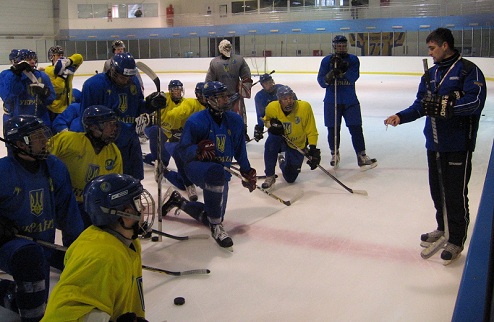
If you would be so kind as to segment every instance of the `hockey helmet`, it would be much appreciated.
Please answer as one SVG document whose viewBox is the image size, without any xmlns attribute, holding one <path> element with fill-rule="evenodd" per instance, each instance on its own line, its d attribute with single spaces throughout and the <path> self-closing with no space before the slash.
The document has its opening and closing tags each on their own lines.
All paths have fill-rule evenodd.
<svg viewBox="0 0 494 322">
<path fill-rule="evenodd" d="M 64 51 L 62 47 L 58 45 L 56 46 L 50 47 L 48 51 L 48 60 L 51 61 L 53 60 L 53 56 L 56 55 L 64 56 Z"/>
<path fill-rule="evenodd" d="M 199 95 L 203 96 L 203 87 L 204 89 L 205 82 L 198 82 L 195 87 L 195 92 L 196 96 Z"/>
<path fill-rule="evenodd" d="M 72 91 L 73 102 L 80 103 L 81 101 L 82 96 L 82 92 L 79 89 L 73 88 Z"/>
<path fill-rule="evenodd" d="M 111 143 L 115 141 L 119 134 L 119 127 L 116 113 L 108 107 L 101 105 L 93 105 L 85 109 L 83 113 L 82 122 L 85 131 L 90 137 L 103 145 L 103 146 Z M 97 125 L 97 129 L 93 130 L 93 125 Z"/>
<path fill-rule="evenodd" d="M 171 80 L 169 83 L 168 88 L 170 95 L 171 99 L 176 103 L 177 103 L 181 100 L 184 95 L 183 83 L 179 80 Z"/>
<path fill-rule="evenodd" d="M 348 49 L 347 45 L 348 41 L 346 37 L 342 35 L 338 35 L 334 37 L 332 42 L 333 46 L 334 52 L 339 55 L 343 55 L 343 56 L 347 54 Z"/>
<path fill-rule="evenodd" d="M 220 114 L 229 109 L 230 107 L 230 103 L 227 94 L 227 87 L 222 83 L 218 81 L 211 81 L 204 84 L 203 92 L 202 93 L 208 104 L 213 110 Z M 223 102 L 219 102 L 217 98 L 227 98 Z"/>
<path fill-rule="evenodd" d="M 277 93 L 277 99 L 279 100 L 282 110 L 287 113 L 291 112 L 293 109 L 295 101 L 295 94 L 291 88 L 289 86 L 283 85 L 278 88 Z"/>
<path fill-rule="evenodd" d="M 132 76 L 135 76 L 137 74 L 137 70 L 135 61 L 133 57 L 130 53 L 123 53 L 115 54 L 111 60 L 110 69 L 109 73 L 110 77 L 115 84 L 120 87 L 126 87 L 132 84 Z"/>
<path fill-rule="evenodd" d="M 3 128 L 4 137 L 10 147 L 17 153 L 21 153 L 26 154 L 36 159 L 41 160 L 46 159 L 49 153 L 47 147 L 47 143 L 52 135 L 51 131 L 48 126 L 46 126 L 40 118 L 30 115 L 18 115 L 20 116 L 15 116 L 6 121 Z M 19 148 L 16 144 L 17 141 L 21 141 L 27 146 L 26 150 Z M 40 144 L 34 145 L 39 142 L 42 142 Z"/>
<path fill-rule="evenodd" d="M 129 175 L 112 173 L 100 176 L 88 182 L 84 189 L 84 209 L 91 219 L 93 225 L 98 226 L 112 226 L 117 223 L 121 217 L 130 218 L 142 223 L 145 219 L 147 230 L 151 228 L 154 221 L 155 205 L 153 198 L 148 191 L 144 189 L 140 181 Z M 130 206 L 134 211 L 131 213 L 124 210 Z"/>
<path fill-rule="evenodd" d="M 9 55 L 9 61 L 13 64 L 18 62 L 19 50 L 17 49 L 12 49 Z"/>
<path fill-rule="evenodd" d="M 231 57 L 232 45 L 227 39 L 223 39 L 219 44 L 218 48 L 220 53 L 226 57 Z"/>
<path fill-rule="evenodd" d="M 123 41 L 121 40 L 116 40 L 114 41 L 113 41 L 111 46 L 112 48 L 112 53 L 115 53 L 116 49 L 120 49 L 121 47 L 125 52 L 126 47 Z"/>
<path fill-rule="evenodd" d="M 272 80 L 272 78 L 271 74 L 268 74 L 266 73 L 260 76 L 260 82 L 261 84 L 267 81 Z"/>
</svg>

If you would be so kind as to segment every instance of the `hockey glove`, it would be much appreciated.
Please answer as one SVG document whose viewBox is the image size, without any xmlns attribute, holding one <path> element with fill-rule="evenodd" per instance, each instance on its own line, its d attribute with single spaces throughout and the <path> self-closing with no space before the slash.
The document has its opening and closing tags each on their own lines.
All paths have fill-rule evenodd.
<svg viewBox="0 0 494 322">
<path fill-rule="evenodd" d="M 270 126 L 267 131 L 274 135 L 284 135 L 284 128 L 282 123 L 280 120 L 273 118 L 271 119 L 270 120 Z"/>
<path fill-rule="evenodd" d="M 11 220 L 5 217 L 1 216 L 0 217 L 0 247 L 7 242 L 15 238 L 15 235 L 19 233 L 19 229 L 15 223 Z"/>
<path fill-rule="evenodd" d="M 454 113 L 454 107 L 456 100 L 456 95 L 439 95 L 427 93 L 423 98 L 421 102 L 422 107 L 424 110 L 425 115 L 433 117 L 438 117 L 448 119 L 452 117 Z"/>
<path fill-rule="evenodd" d="M 159 108 L 165 108 L 166 106 L 166 98 L 164 93 L 160 92 L 153 92 L 153 93 L 149 95 L 145 98 L 147 107 L 155 111 Z"/>
<path fill-rule="evenodd" d="M 61 76 L 65 78 L 70 74 L 74 74 L 75 70 L 75 68 L 71 67 L 73 63 L 71 59 L 63 57 L 59 59 L 58 59 L 54 66 L 54 71 L 55 75 Z"/>
<path fill-rule="evenodd" d="M 18 76 L 21 76 L 22 72 L 25 71 L 31 72 L 33 70 L 29 63 L 26 61 L 22 61 L 17 64 L 12 65 L 10 68 L 13 73 Z"/>
<path fill-rule="evenodd" d="M 246 179 L 246 181 L 242 180 L 242 184 L 245 188 L 249 189 L 249 192 L 251 192 L 256 189 L 257 177 L 256 170 L 252 168 L 250 168 L 249 171 L 245 172 L 241 172 L 242 177 Z"/>
<path fill-rule="evenodd" d="M 139 137 L 143 138 L 147 137 L 146 136 L 144 132 L 145 128 L 150 125 L 151 121 L 151 117 L 149 114 L 145 113 L 142 114 L 136 118 L 135 117 L 136 126 L 135 130 Z"/>
<path fill-rule="evenodd" d="M 312 170 L 316 169 L 319 165 L 321 160 L 321 154 L 320 149 L 317 149 L 315 145 L 310 145 L 309 148 L 307 155 L 308 159 L 307 164 L 310 166 L 311 170 Z"/>
<path fill-rule="evenodd" d="M 255 125 L 254 134 L 254 138 L 256 142 L 258 142 L 263 139 L 263 135 L 264 127 L 263 125 Z"/>
<path fill-rule="evenodd" d="M 126 313 L 121 315 L 117 318 L 116 322 L 148 322 L 147 320 L 141 317 L 136 317 L 138 316 L 134 313 L 132 312 L 128 312 Z"/>
<path fill-rule="evenodd" d="M 35 95 L 38 95 L 42 100 L 49 96 L 50 94 L 50 88 L 44 84 L 40 83 L 36 83 L 38 84 L 30 84 L 30 86 L 32 89 Z"/>
<path fill-rule="evenodd" d="M 197 145 L 197 149 L 196 153 L 198 161 L 213 161 L 215 158 L 215 145 L 213 141 L 209 140 L 201 140 Z"/>
</svg>

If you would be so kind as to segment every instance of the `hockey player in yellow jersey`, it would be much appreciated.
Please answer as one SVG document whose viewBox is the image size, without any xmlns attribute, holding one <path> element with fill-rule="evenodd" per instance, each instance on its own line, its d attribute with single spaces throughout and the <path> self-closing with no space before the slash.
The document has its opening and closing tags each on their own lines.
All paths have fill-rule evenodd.
<svg viewBox="0 0 494 322">
<path fill-rule="evenodd" d="M 109 174 L 98 177 L 89 182 L 84 191 L 84 208 L 91 218 L 93 225 L 86 229 L 69 248 L 65 256 L 65 268 L 57 284 L 50 295 L 43 321 L 47 322 L 84 321 L 146 321 L 142 279 L 141 245 L 138 238 L 139 224 L 145 220 L 152 225 L 155 211 L 153 198 L 137 179 L 125 174 Z"/>
<path fill-rule="evenodd" d="M 61 113 L 73 102 L 72 91 L 72 82 L 75 72 L 83 62 L 83 55 L 76 53 L 68 57 L 64 57 L 64 49 L 60 46 L 52 46 L 48 52 L 48 59 L 53 63 L 44 69 L 44 72 L 49 76 L 55 91 L 56 98 L 48 107 L 51 121 L 53 121 L 56 116 Z"/>
<path fill-rule="evenodd" d="M 93 105 L 84 110 L 82 120 L 85 131 L 84 133 L 65 131 L 59 133 L 52 138 L 50 142 L 50 152 L 62 160 L 69 170 L 73 189 L 82 215 L 85 227 L 91 226 L 91 222 L 89 216 L 85 212 L 83 208 L 83 190 L 87 183 L 98 176 L 111 173 L 123 173 L 122 157 L 120 151 L 114 142 L 119 133 L 119 126 L 116 114 L 110 109 L 105 106 L 99 105 Z"/>
<path fill-rule="evenodd" d="M 300 172 L 304 157 L 296 148 L 290 146 L 284 136 L 285 136 L 299 148 L 306 150 L 311 158 L 307 163 L 313 171 L 320 164 L 320 149 L 316 149 L 318 137 L 318 133 L 313 112 L 311 106 L 308 102 L 300 100 L 295 100 L 295 95 L 291 88 L 287 86 L 281 86 L 277 92 L 277 96 L 278 100 L 272 102 L 267 105 L 265 115 L 263 119 L 268 129 L 268 137 L 265 144 L 264 157 L 266 179 L 261 188 L 267 189 L 271 188 L 275 182 L 275 168 L 277 159 L 284 178 L 289 183 L 293 183 Z M 283 152 L 278 155 L 279 151 Z"/>
</svg>

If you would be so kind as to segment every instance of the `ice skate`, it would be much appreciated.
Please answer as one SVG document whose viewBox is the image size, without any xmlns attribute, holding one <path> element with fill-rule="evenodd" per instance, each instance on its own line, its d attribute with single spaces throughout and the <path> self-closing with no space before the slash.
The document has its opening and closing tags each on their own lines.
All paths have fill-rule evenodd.
<svg viewBox="0 0 494 322">
<path fill-rule="evenodd" d="M 443 259 L 444 260 L 443 265 L 446 265 L 445 266 L 450 264 L 460 257 L 463 247 L 459 246 L 453 244 L 448 242 L 445 247 L 441 254 L 441 259 Z"/>
<path fill-rule="evenodd" d="M 264 189 L 271 189 L 276 181 L 275 175 L 271 176 L 267 176 L 264 182 L 261 187 Z"/>
<path fill-rule="evenodd" d="M 340 161 L 340 155 L 338 151 L 336 154 L 333 152 L 331 152 L 332 158 L 330 162 L 330 164 L 335 170 L 338 169 Z"/>
<path fill-rule="evenodd" d="M 173 189 L 173 187 L 169 187 L 165 193 L 163 198 L 162 215 L 163 217 L 167 215 L 169 211 L 173 209 L 174 208 L 176 208 L 174 214 L 177 215 L 180 213 L 180 208 L 182 205 L 184 199 L 179 192 Z"/>
<path fill-rule="evenodd" d="M 198 197 L 196 192 L 195 185 L 193 184 L 189 186 L 186 186 L 186 190 L 188 195 L 189 200 L 194 202 L 198 200 Z"/>
<path fill-rule="evenodd" d="M 222 223 L 218 224 L 210 224 L 211 231 L 212 237 L 217 241 L 218 245 L 231 251 L 233 251 L 232 246 L 233 246 L 233 242 L 231 238 L 229 237 L 222 224 Z"/>
<path fill-rule="evenodd" d="M 429 247 L 432 243 L 436 242 L 438 239 L 444 235 L 444 231 L 434 230 L 434 231 L 427 233 L 422 234 L 421 237 L 421 241 L 420 246 L 425 248 Z"/>
<path fill-rule="evenodd" d="M 365 171 L 376 167 L 378 164 L 376 159 L 372 158 L 372 159 L 366 155 L 365 151 L 361 151 L 363 152 L 358 153 L 357 157 L 358 163 L 359 168 L 360 166 L 361 171 Z"/>
</svg>

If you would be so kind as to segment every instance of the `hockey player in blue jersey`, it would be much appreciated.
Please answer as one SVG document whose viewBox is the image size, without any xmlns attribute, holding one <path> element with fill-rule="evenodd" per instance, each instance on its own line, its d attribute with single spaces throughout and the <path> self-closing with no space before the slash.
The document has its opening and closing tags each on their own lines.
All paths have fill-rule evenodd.
<svg viewBox="0 0 494 322">
<path fill-rule="evenodd" d="M 141 180 L 144 178 L 142 152 L 139 138 L 135 131 L 135 118 L 144 113 L 151 113 L 159 107 L 162 107 L 167 103 L 163 93 L 155 92 L 144 98 L 138 78 L 136 76 L 137 70 L 134 58 L 130 53 L 119 53 L 112 58 L 111 67 L 106 73 L 99 73 L 86 80 L 83 86 L 82 92 L 81 109 L 83 110 L 92 105 L 103 105 L 112 109 L 117 115 L 119 119 L 125 125 L 115 143 L 119 148 L 122 154 L 124 173 L 131 175 L 135 178 Z"/>
<path fill-rule="evenodd" d="M 227 88 L 223 83 L 215 81 L 204 84 L 203 95 L 207 101 L 206 110 L 194 113 L 187 120 L 179 143 L 177 147 L 177 153 L 184 163 L 185 174 L 196 185 L 203 189 L 204 203 L 187 201 L 176 191 L 172 192 L 165 201 L 162 208 L 162 214 L 165 215 L 174 207 L 181 209 L 192 217 L 210 227 L 212 236 L 221 247 L 230 248 L 234 243 L 225 230 L 222 223 L 224 218 L 227 202 L 230 174 L 224 170 L 224 166 L 229 167 L 234 159 L 239 163 L 241 175 L 247 180 L 241 183 L 252 192 L 256 187 L 256 170 L 251 167 L 247 155 L 244 133 L 243 119 L 238 114 L 227 110 L 231 107 L 227 93 Z"/>
<path fill-rule="evenodd" d="M 317 80 L 320 86 L 325 89 L 324 106 L 324 121 L 325 125 L 328 129 L 328 141 L 332 156 L 331 164 L 335 169 L 339 166 L 340 158 L 339 152 L 341 121 L 343 117 L 351 135 L 353 147 L 357 157 L 357 163 L 361 170 L 365 170 L 373 168 L 377 166 L 377 160 L 367 156 L 362 126 L 362 121 L 360 104 L 356 94 L 355 84 L 360 75 L 359 69 L 360 65 L 357 55 L 349 54 L 347 45 L 348 41 L 346 37 L 342 35 L 336 35 L 333 40 L 333 45 L 334 53 L 323 58 L 318 73 Z M 337 129 L 335 134 L 335 112 L 336 114 L 336 127 Z M 335 95 L 336 97 L 336 109 L 335 106 Z"/>
<path fill-rule="evenodd" d="M 255 103 L 257 118 L 257 123 L 254 130 L 254 138 L 257 142 L 263 139 L 264 123 L 262 119 L 265 115 L 266 106 L 271 102 L 277 100 L 277 89 L 284 85 L 279 84 L 275 84 L 275 83 L 271 75 L 266 73 L 260 76 L 260 83 L 262 87 L 260 91 L 256 93 L 255 98 Z"/>
<path fill-rule="evenodd" d="M 37 56 L 36 52 L 27 49 L 23 49 L 18 52 L 17 57 L 12 57 L 14 62 L 10 69 L 3 71 L 0 75 L 0 96 L 4 103 L 4 108 L 6 112 L 4 115 L 4 122 L 9 118 L 13 116 L 24 115 L 33 115 L 40 118 L 48 125 L 50 125 L 50 120 L 48 112 L 48 106 L 55 100 L 55 93 L 52 84 L 48 75 L 36 69 L 37 67 Z M 32 75 L 33 79 L 27 76 Z"/>
<path fill-rule="evenodd" d="M 61 270 L 63 266 L 63 252 L 45 248 L 33 241 L 17 236 L 23 235 L 33 239 L 51 243 L 55 243 L 55 229 L 62 230 L 62 241 L 64 246 L 69 246 L 83 230 L 83 224 L 72 189 L 68 170 L 60 160 L 48 153 L 47 144 L 50 137 L 50 130 L 38 117 L 28 116 L 14 116 L 4 124 L 4 138 L 10 151 L 9 156 L 0 159 L 0 176 L 3 181 L 0 187 L 0 269 L 12 276 L 13 281 L 3 279 L 0 283 L 0 304 L 19 313 L 22 321 L 39 321 L 43 315 L 48 295 L 50 266 Z"/>
</svg>

